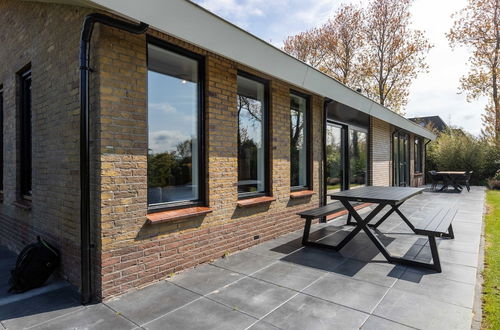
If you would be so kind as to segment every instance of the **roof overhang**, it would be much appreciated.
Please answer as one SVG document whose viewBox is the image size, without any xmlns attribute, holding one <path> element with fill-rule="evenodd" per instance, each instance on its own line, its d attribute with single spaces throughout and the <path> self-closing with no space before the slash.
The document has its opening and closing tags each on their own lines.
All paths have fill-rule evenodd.
<svg viewBox="0 0 500 330">
<path fill-rule="evenodd" d="M 101 8 L 131 19 L 144 22 L 156 29 L 234 61 L 242 64 L 313 93 L 326 97 L 344 104 L 405 130 L 431 140 L 435 139 L 436 135 L 424 128 L 395 113 L 310 66 L 287 54 L 278 48 L 260 39 L 193 3 L 186 0 L 68 0 L 34 0 L 38 1 L 61 3 L 90 7 Z"/>
</svg>

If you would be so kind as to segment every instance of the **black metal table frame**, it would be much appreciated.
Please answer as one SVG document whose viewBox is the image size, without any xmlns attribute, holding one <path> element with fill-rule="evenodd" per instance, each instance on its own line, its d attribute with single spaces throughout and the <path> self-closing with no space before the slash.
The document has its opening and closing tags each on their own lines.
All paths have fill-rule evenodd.
<svg viewBox="0 0 500 330">
<path fill-rule="evenodd" d="M 454 188 L 454 191 L 459 193 L 461 192 L 463 188 L 460 184 L 459 180 L 462 178 L 464 174 L 440 174 L 443 178 L 443 185 L 440 189 L 439 191 L 441 192 L 445 190 L 450 186 Z"/>
<path fill-rule="evenodd" d="M 355 227 L 341 242 L 336 245 L 332 245 L 316 242 L 309 241 L 309 235 L 312 219 L 306 219 L 302 242 L 303 245 L 331 249 L 339 251 L 362 230 L 365 232 L 368 237 L 375 245 L 384 256 L 388 262 L 433 269 L 440 272 L 440 262 L 436 242 L 434 236 L 428 236 L 432 258 L 432 263 L 426 263 L 400 257 L 392 256 L 382 243 L 369 227 L 377 227 L 381 224 L 395 211 L 411 229 L 415 233 L 415 228 L 399 209 L 404 202 L 404 200 L 398 203 L 390 202 L 379 202 L 375 209 L 373 210 L 363 219 L 350 203 L 348 199 L 340 198 L 336 197 L 341 202 L 348 212 L 355 220 Z M 391 209 L 375 224 L 369 226 L 369 222 L 386 206 L 391 206 Z"/>
</svg>

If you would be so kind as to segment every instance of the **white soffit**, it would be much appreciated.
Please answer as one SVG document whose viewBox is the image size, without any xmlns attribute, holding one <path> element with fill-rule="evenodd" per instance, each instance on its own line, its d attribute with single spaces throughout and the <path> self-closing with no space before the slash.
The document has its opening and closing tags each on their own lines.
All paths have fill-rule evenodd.
<svg viewBox="0 0 500 330">
<path fill-rule="evenodd" d="M 296 59 L 270 44 L 256 37 L 195 4 L 186 0 L 57 0 L 53 1 L 44 0 L 48 2 L 56 2 L 72 4 L 92 3 L 116 13 L 146 23 L 159 30 L 212 52 L 245 65 L 316 94 L 326 97 L 356 109 L 408 131 L 429 139 L 433 140 L 437 137 L 428 130 L 410 121 L 340 83 L 327 75 Z"/>
</svg>

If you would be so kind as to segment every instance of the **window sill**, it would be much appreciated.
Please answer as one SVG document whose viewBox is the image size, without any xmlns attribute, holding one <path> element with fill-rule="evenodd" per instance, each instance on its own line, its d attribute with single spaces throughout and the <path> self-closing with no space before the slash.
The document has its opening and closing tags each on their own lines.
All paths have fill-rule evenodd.
<svg viewBox="0 0 500 330">
<path fill-rule="evenodd" d="M 239 208 L 243 208 L 255 206 L 272 202 L 276 200 L 276 198 L 269 196 L 265 196 L 261 197 L 251 198 L 240 200 L 236 203 Z"/>
<path fill-rule="evenodd" d="M 154 213 L 148 214 L 147 217 L 148 221 L 146 222 L 149 224 L 155 224 L 169 222 L 188 218 L 205 215 L 212 212 L 212 209 L 208 207 L 191 207 L 189 208 L 171 210 Z"/>
<path fill-rule="evenodd" d="M 22 199 L 24 200 L 20 200 L 13 202 L 13 205 L 19 208 L 26 210 L 31 210 L 32 208 L 32 202 L 30 200 L 26 200 Z"/>
<path fill-rule="evenodd" d="M 296 199 L 305 198 L 311 196 L 315 194 L 315 192 L 311 190 L 303 190 L 301 191 L 291 192 L 290 194 L 290 198 L 292 199 Z"/>
</svg>

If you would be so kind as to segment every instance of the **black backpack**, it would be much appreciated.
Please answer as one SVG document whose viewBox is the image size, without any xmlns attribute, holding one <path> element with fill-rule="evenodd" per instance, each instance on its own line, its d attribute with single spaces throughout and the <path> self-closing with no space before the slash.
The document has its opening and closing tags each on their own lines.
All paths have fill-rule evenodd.
<svg viewBox="0 0 500 330">
<path fill-rule="evenodd" d="M 15 268 L 11 271 L 10 286 L 9 292 L 21 293 L 34 288 L 42 286 L 50 276 L 59 264 L 59 252 L 52 246 L 37 235 L 37 242 L 27 246 L 22 250 L 17 259 Z"/>
</svg>

